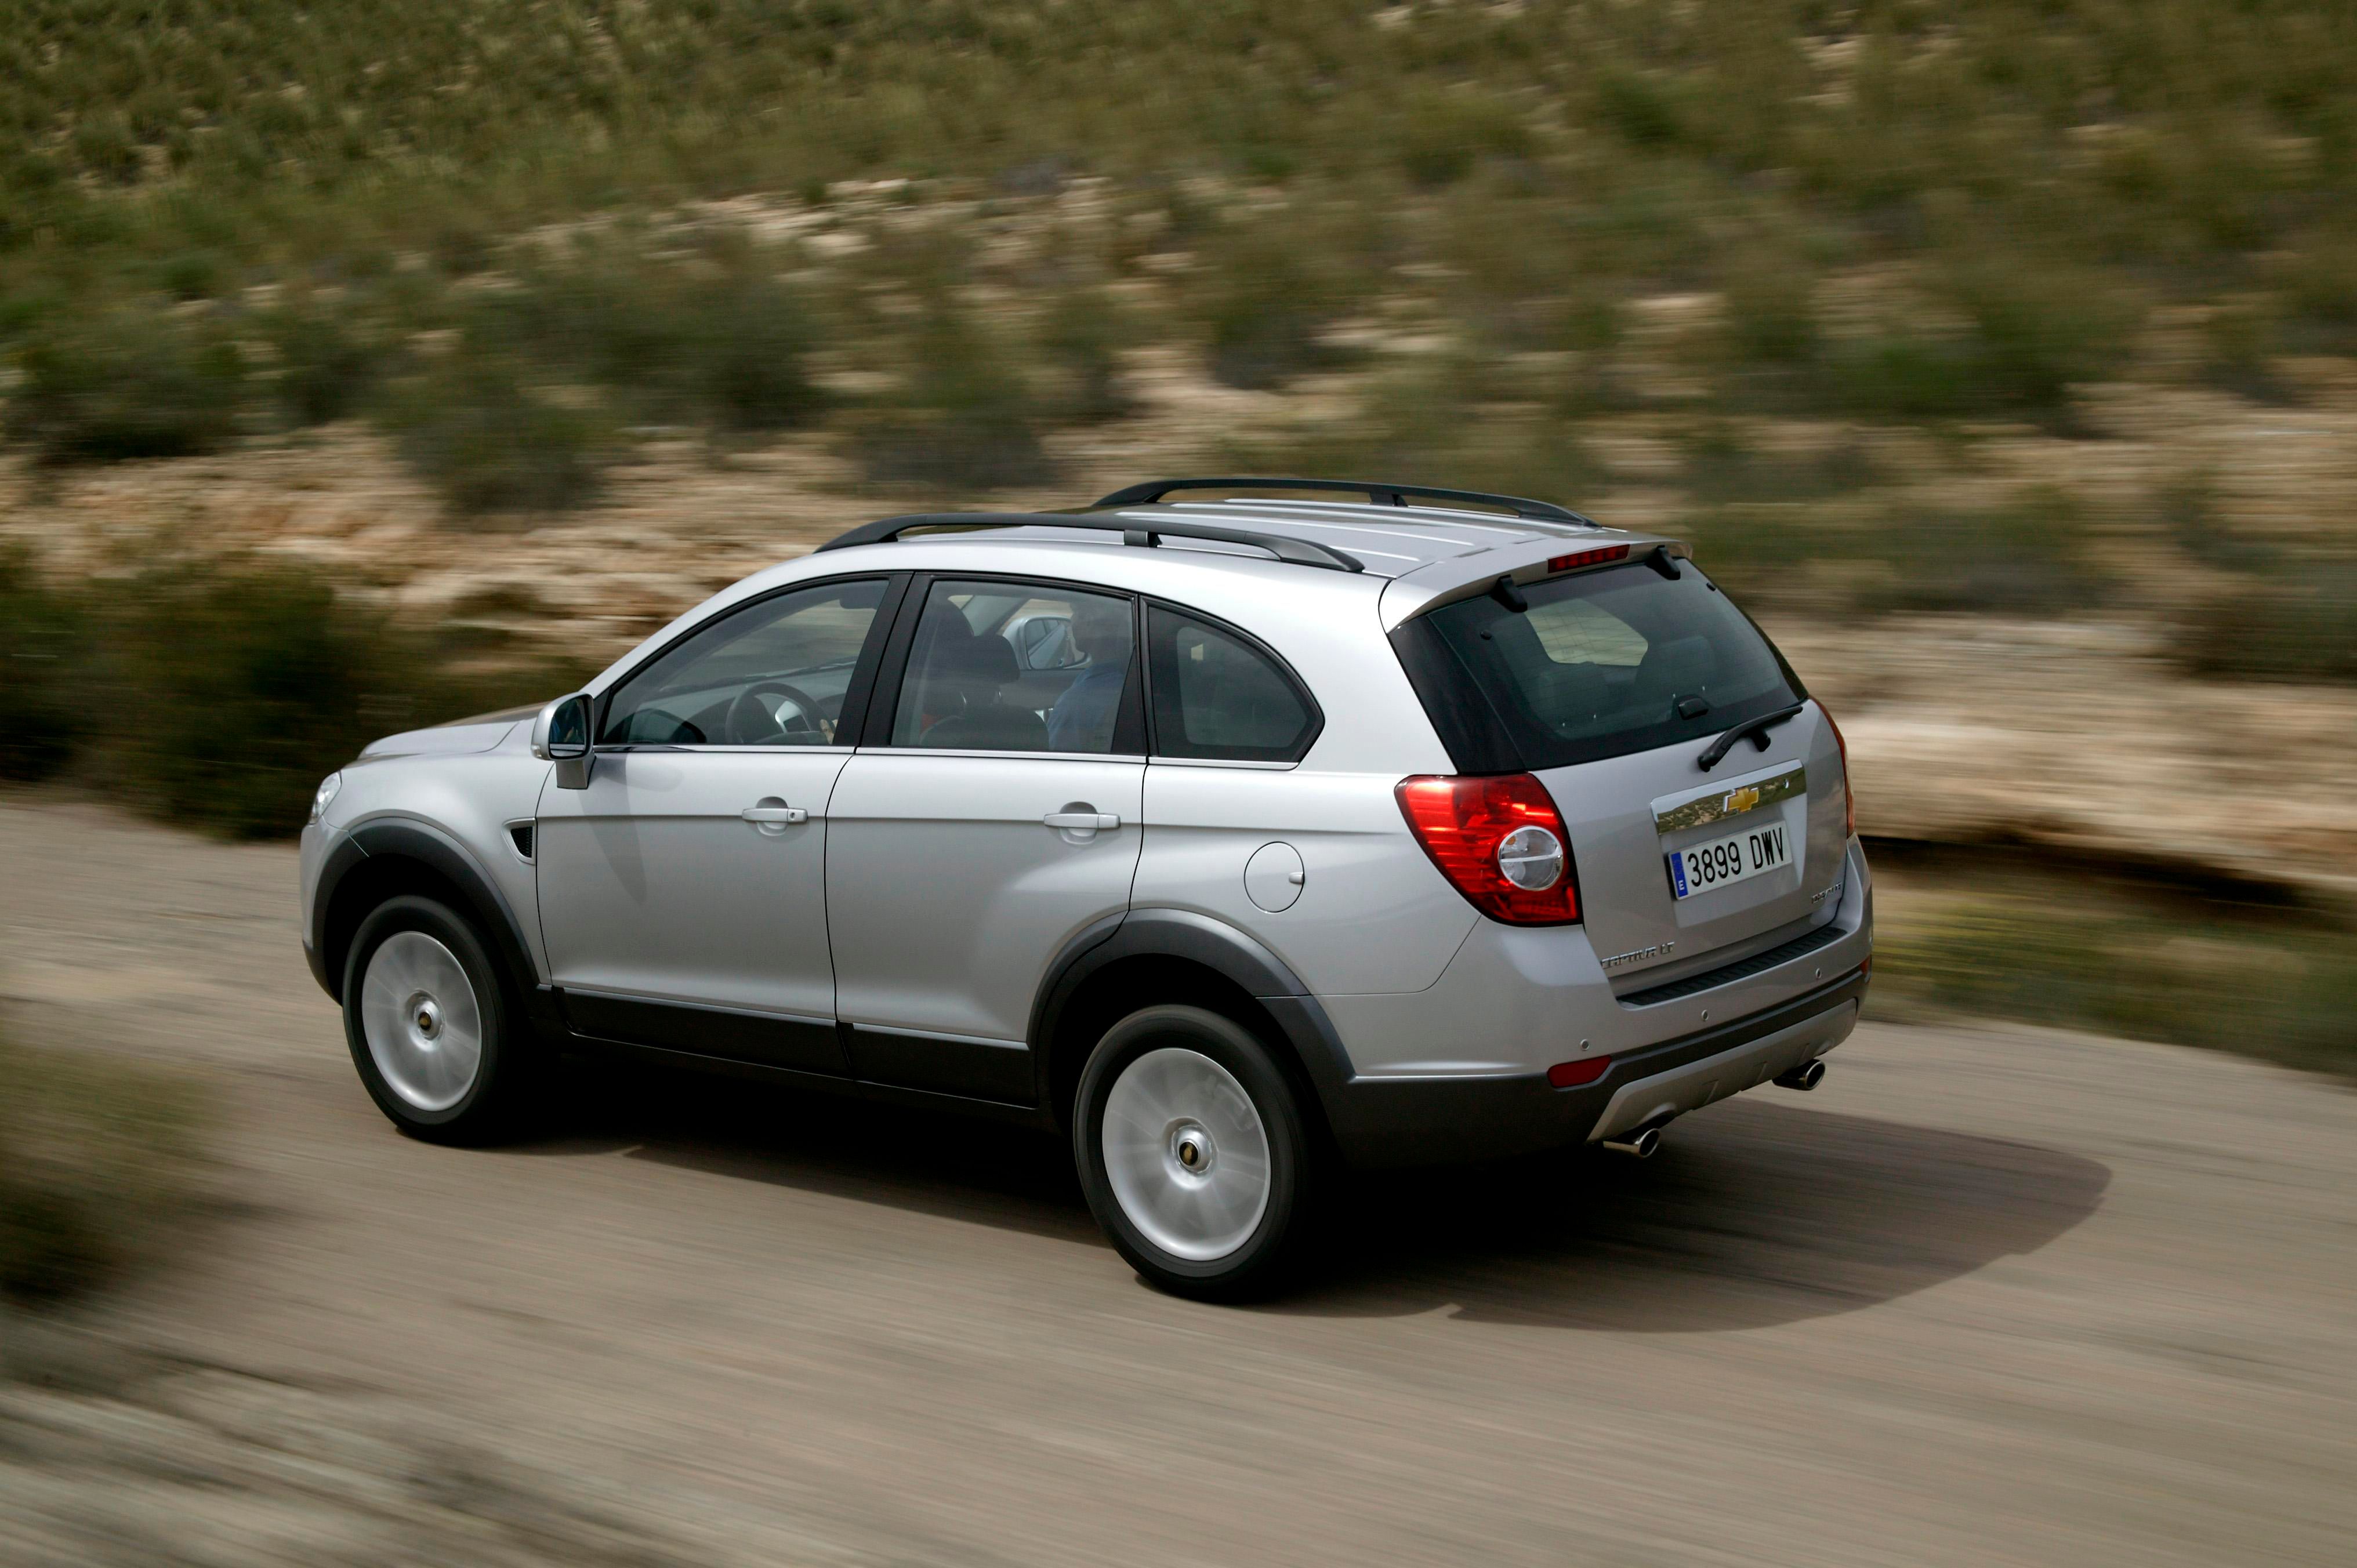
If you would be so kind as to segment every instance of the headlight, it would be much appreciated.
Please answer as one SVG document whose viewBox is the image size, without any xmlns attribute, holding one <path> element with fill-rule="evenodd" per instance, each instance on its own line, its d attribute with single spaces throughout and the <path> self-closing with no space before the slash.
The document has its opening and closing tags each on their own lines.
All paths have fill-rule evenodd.
<svg viewBox="0 0 2357 1568">
<path fill-rule="evenodd" d="M 308 820 L 312 823 L 317 823 L 338 794 L 341 784 L 340 771 L 329 775 L 318 785 L 311 804 Z"/>
</svg>

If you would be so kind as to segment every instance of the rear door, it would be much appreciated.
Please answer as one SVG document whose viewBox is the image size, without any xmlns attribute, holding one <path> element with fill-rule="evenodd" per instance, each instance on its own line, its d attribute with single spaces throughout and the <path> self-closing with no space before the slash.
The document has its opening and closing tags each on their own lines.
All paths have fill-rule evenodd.
<svg viewBox="0 0 2357 1568">
<path fill-rule="evenodd" d="M 1599 959 L 1616 980 L 1662 969 L 1687 969 L 1709 954 L 1770 945 L 1833 909 L 1845 852 L 1843 773 L 1832 728 L 1765 638 L 1690 561 L 1660 568 L 1634 562 L 1523 584 L 1521 609 L 1491 594 L 1454 601 L 1409 624 L 1425 642 L 1410 668 L 1426 697 L 1473 716 L 1468 724 L 1491 767 L 1535 772 L 1557 804 L 1569 832 L 1586 925 Z M 1737 744 L 1707 769 L 1701 764 L 1712 743 L 1730 728 L 1799 705 L 1799 714 Z"/>
<path fill-rule="evenodd" d="M 884 674 L 891 712 L 873 723 L 885 744 L 862 746 L 837 779 L 831 803 L 825 882 L 840 1015 L 848 1025 L 853 1071 L 869 1080 L 982 1098 L 1027 1102 L 1035 1090 L 1028 1037 L 1031 1005 L 1050 960 L 1082 929 L 1126 909 L 1143 834 L 1144 723 L 1136 656 L 1136 606 L 1128 596 L 1048 582 L 943 577 L 918 583 Z"/>
</svg>

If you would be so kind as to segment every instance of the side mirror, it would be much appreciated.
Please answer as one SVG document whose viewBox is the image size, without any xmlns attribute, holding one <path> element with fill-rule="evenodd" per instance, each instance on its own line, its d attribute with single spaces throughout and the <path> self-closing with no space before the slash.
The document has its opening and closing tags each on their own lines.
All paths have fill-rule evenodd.
<svg viewBox="0 0 2357 1568">
<path fill-rule="evenodd" d="M 534 757 L 557 763 L 555 781 L 560 788 L 577 789 L 587 788 L 594 760 L 590 742 L 591 700 L 587 693 L 576 693 L 551 703 L 535 717 L 531 744 Z"/>
</svg>

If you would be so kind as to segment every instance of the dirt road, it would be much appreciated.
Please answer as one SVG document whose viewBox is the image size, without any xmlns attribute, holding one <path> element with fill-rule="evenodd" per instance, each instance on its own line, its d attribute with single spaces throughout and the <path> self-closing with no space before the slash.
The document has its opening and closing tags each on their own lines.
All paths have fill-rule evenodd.
<svg viewBox="0 0 2357 1568">
<path fill-rule="evenodd" d="M 1279 1306 L 1222 1311 L 1148 1292 L 1098 1239 L 1053 1144 L 704 1083 L 590 1079 L 563 1136 L 511 1152 L 447 1152 L 397 1137 L 365 1099 L 296 946 L 291 852 L 216 845 L 73 805 L 0 796 L 2 990 L 21 1033 L 178 1059 L 216 1088 L 235 1211 L 208 1225 L 184 1264 L 111 1313 L 108 1344 L 146 1347 L 139 1371 L 11 1392 L 0 1406 L 0 1561 L 1014 1563 L 2346 1563 L 2357 1541 L 2357 1094 L 2225 1056 L 2016 1029 L 1861 1029 L 1813 1096 L 1761 1091 L 1680 1123 L 1651 1164 L 1387 1181 L 1347 1217 L 1357 1259 Z"/>
</svg>

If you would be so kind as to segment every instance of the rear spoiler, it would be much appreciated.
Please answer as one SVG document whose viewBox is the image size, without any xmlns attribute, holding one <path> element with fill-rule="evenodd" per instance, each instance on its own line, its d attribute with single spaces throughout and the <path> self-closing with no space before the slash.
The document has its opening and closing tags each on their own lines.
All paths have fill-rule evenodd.
<svg viewBox="0 0 2357 1568">
<path fill-rule="evenodd" d="M 1684 542 L 1649 535 L 1611 536 L 1600 541 L 1535 541 L 1433 562 L 1386 584 L 1380 604 L 1381 621 L 1386 632 L 1439 607 L 1488 593 L 1503 596 L 1546 578 L 1632 563 L 1647 564 L 1667 575 L 1678 575 L 1674 562 L 1692 558 L 1692 547 Z"/>
</svg>

